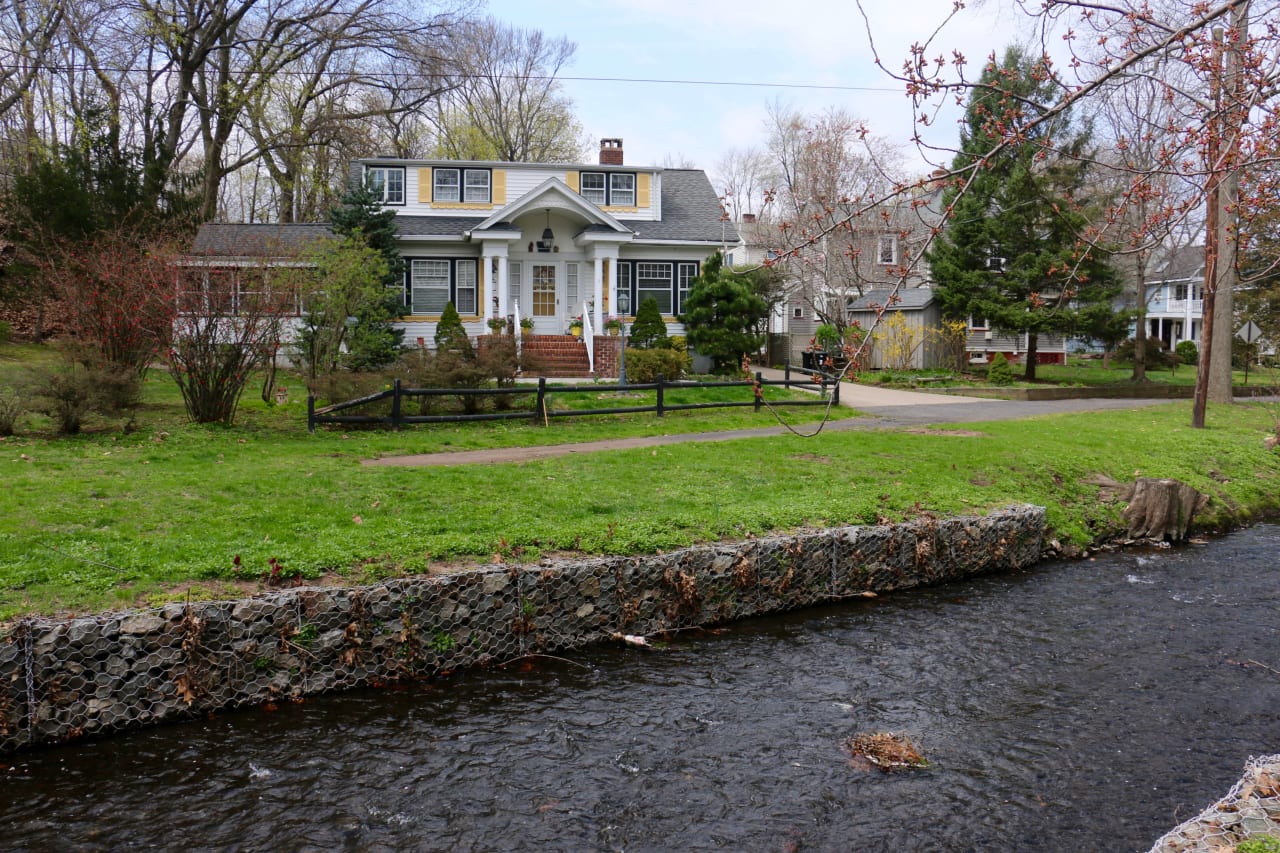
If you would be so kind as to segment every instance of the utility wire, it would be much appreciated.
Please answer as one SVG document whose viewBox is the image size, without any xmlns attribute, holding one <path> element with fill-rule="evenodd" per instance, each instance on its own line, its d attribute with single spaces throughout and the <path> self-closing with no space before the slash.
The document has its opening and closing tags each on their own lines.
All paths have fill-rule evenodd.
<svg viewBox="0 0 1280 853">
<path fill-rule="evenodd" d="M 416 76 L 453 79 L 493 79 L 550 82 L 579 82 L 761 88 L 862 92 L 899 93 L 897 88 L 806 83 L 793 83 L 758 81 L 642 78 L 592 76 L 451 74 L 436 72 L 427 72 Z M 42 64 L 35 66 L 39 71 L 50 73 L 93 73 L 98 70 L 114 73 L 166 73 L 169 69 L 162 65 L 155 68 L 115 66 L 101 66 L 97 68 L 86 63 Z M 311 71 L 282 69 L 272 72 L 274 76 L 315 76 Z M 27 66 L 0 61 L 0 71 L 27 70 Z M 352 76 L 350 72 L 319 72 L 324 76 Z M 373 76 L 377 72 L 366 72 L 366 76 Z"/>
</svg>

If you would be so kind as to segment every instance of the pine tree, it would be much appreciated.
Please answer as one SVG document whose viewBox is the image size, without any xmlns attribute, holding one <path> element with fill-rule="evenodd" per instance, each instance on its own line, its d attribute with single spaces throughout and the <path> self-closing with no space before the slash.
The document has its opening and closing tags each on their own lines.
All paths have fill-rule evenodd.
<svg viewBox="0 0 1280 853">
<path fill-rule="evenodd" d="M 342 197 L 341 206 L 330 210 L 330 224 L 335 233 L 342 238 L 353 238 L 379 253 L 386 260 L 386 270 L 382 278 L 383 289 L 377 298 L 360 304 L 353 315 L 357 321 L 347 334 L 345 363 L 353 370 L 372 370 L 394 362 L 403 347 L 404 331 L 393 326 L 393 322 L 408 313 L 403 297 L 405 265 L 399 251 L 398 229 L 395 224 L 395 211 L 382 205 L 381 198 L 367 186 L 354 186 Z"/>
<path fill-rule="evenodd" d="M 1117 276 L 1099 250 L 1083 241 L 1089 225 L 1085 164 L 1089 130 L 1072 124 L 1068 115 L 1059 116 L 1016 138 L 1003 138 L 1006 129 L 1025 123 L 1028 112 L 1053 101 L 1059 87 L 1046 67 L 1010 47 L 1001 63 L 989 63 L 967 106 L 961 146 L 951 168 L 973 175 L 966 189 L 950 188 L 944 195 L 944 205 L 951 206 L 950 222 L 928 253 L 937 298 L 945 316 L 956 319 L 984 317 L 997 331 L 1028 335 L 1025 378 L 1034 379 L 1039 336 L 1043 334 L 1092 335 L 1106 328 L 1116 313 L 1111 301 L 1121 292 Z"/>
<path fill-rule="evenodd" d="M 681 321 L 685 326 L 688 343 L 701 353 L 713 359 L 715 373 L 731 373 L 738 367 L 744 354 L 756 354 L 764 343 L 764 336 L 760 331 L 761 322 L 768 316 L 769 304 L 754 291 L 752 283 L 745 277 L 723 267 L 721 255 L 714 254 L 704 262 L 700 275 L 694 279 L 684 303 Z"/>
<path fill-rule="evenodd" d="M 630 346 L 641 349 L 659 348 L 667 346 L 668 340 L 666 325 L 662 317 L 655 298 L 649 297 L 641 301 L 630 334 Z"/>
</svg>

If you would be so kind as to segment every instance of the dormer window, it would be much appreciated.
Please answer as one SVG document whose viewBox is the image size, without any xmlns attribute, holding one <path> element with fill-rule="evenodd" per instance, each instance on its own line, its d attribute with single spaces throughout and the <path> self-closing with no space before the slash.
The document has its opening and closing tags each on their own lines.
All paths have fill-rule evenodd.
<svg viewBox="0 0 1280 853">
<path fill-rule="evenodd" d="M 384 204 L 393 205 L 403 205 L 405 201 L 405 171 L 403 167 L 383 167 L 379 166 L 366 168 L 366 185 L 375 195 L 380 197 Z"/>
<path fill-rule="evenodd" d="M 636 174 L 630 173 L 581 172 L 579 179 L 580 194 L 584 199 L 602 207 L 631 207 L 636 205 Z"/>
<path fill-rule="evenodd" d="M 464 201 L 468 203 L 490 203 L 490 196 L 491 176 L 489 170 L 477 169 L 467 169 L 464 173 Z"/>
<path fill-rule="evenodd" d="M 456 203 L 460 202 L 484 204 L 490 203 L 492 178 L 491 170 L 485 169 L 434 168 L 433 173 L 433 203 Z"/>
<path fill-rule="evenodd" d="M 610 178 L 609 206 L 635 206 L 635 175 L 628 173 L 611 173 Z"/>
</svg>

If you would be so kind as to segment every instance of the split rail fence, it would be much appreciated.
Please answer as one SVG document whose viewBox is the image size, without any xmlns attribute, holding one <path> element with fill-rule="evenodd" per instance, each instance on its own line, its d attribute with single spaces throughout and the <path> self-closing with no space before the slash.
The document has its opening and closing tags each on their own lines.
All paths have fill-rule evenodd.
<svg viewBox="0 0 1280 853">
<path fill-rule="evenodd" d="M 398 429 L 401 425 L 496 420 L 527 420 L 547 424 L 553 418 L 653 412 L 659 418 L 672 411 L 754 406 L 757 411 L 765 405 L 763 390 L 771 386 L 817 392 L 813 399 L 769 400 L 768 406 L 839 406 L 839 382 L 823 373 L 792 380 L 789 370 L 783 380 L 768 380 L 758 371 L 753 380 L 707 382 L 666 380 L 660 375 L 654 383 L 550 385 L 541 377 L 536 384 L 497 388 L 407 388 L 397 378 L 390 389 L 355 399 L 318 408 L 314 396 L 308 397 L 308 430 L 313 433 L 317 425 L 333 424 L 383 426 Z M 431 414 L 410 414 L 406 412 L 406 401 L 423 400 L 434 398 L 475 398 L 494 401 L 532 398 L 532 407 L 486 412 Z M 656 402 L 652 405 L 557 409 L 549 405 L 549 398 L 564 395 L 656 391 Z M 671 403 L 666 400 L 666 393 L 673 390 L 727 388 L 749 389 L 748 399 L 692 403 Z M 384 414 L 358 413 L 353 411 L 390 400 L 389 411 Z"/>
</svg>

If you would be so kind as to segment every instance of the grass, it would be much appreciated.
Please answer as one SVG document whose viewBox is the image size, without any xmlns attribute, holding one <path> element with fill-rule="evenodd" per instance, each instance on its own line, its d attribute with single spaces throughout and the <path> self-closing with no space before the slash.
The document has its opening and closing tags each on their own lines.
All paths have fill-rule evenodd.
<svg viewBox="0 0 1280 853">
<path fill-rule="evenodd" d="M 194 584 L 199 595 L 231 595 L 269 574 L 273 559 L 285 576 L 335 575 L 355 584 L 398 573 L 429 571 L 442 561 L 519 560 L 550 552 L 634 553 L 807 526 L 905 518 L 923 510 L 943 513 L 982 512 L 1017 501 L 1046 505 L 1055 537 L 1081 546 L 1113 530 L 1119 510 L 1083 481 L 1093 473 L 1130 481 L 1135 475 L 1176 477 L 1214 496 L 1208 520 L 1225 523 L 1275 506 L 1280 497 L 1280 456 L 1264 449 L 1261 440 L 1276 418 L 1257 406 L 1210 407 L 1208 431 L 1190 430 L 1188 403 L 924 432 L 825 432 L 815 439 L 784 436 L 595 453 L 523 463 L 425 468 L 365 467 L 359 460 L 394 454 L 515 446 L 767 425 L 771 416 L 746 409 L 556 420 L 547 428 L 520 423 L 452 425 L 404 430 L 306 433 L 304 400 L 267 408 L 252 388 L 239 424 L 231 429 L 185 424 L 173 383 L 158 373 L 150 378 L 136 433 L 124 434 L 111 422 L 75 439 L 23 434 L 0 441 L 0 620 L 26 613 L 81 612 L 179 599 Z M 783 410 L 794 423 L 820 416 L 818 408 Z"/>
</svg>

